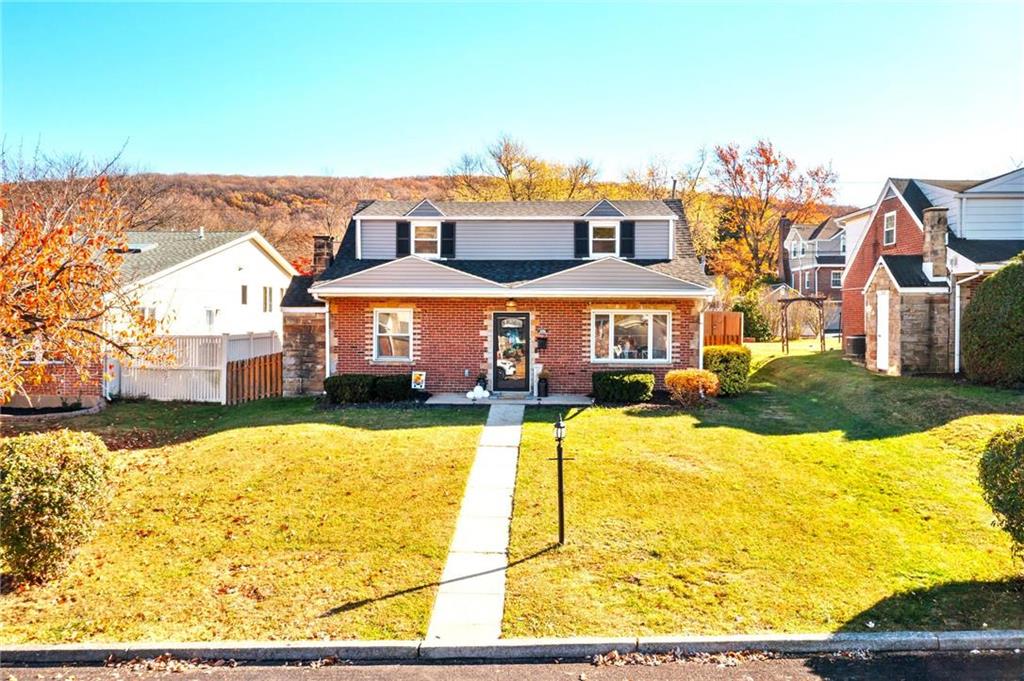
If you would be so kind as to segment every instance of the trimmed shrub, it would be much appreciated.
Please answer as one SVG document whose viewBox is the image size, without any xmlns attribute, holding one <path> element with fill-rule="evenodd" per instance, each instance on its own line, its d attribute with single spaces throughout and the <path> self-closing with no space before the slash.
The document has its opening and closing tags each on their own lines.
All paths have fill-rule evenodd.
<svg viewBox="0 0 1024 681">
<path fill-rule="evenodd" d="M 997 518 L 998 525 L 1009 534 L 1014 544 L 1014 552 L 1019 558 L 1024 558 L 1024 422 L 994 435 L 988 443 L 979 463 L 979 479 L 984 496 Z"/>
<path fill-rule="evenodd" d="M 99 514 L 110 494 L 109 453 L 103 441 L 93 434 L 63 430 L 15 437 L 0 440 L 0 540 L 0 554 L 6 567 L 17 580 L 38 583 L 60 575 L 68 566 L 81 546 L 93 533 Z"/>
<path fill-rule="evenodd" d="M 963 365 L 968 378 L 976 382 L 1011 387 L 1024 385 L 1024 261 L 1019 255 L 1011 263 L 982 282 L 975 291 L 970 302 L 963 311 L 961 338 Z"/>
<path fill-rule="evenodd" d="M 595 371 L 592 376 L 593 395 L 596 401 L 610 403 L 631 403 L 646 402 L 652 399 L 655 381 L 654 374 L 650 372 L 631 370 Z"/>
<path fill-rule="evenodd" d="M 703 356 L 703 365 L 705 369 L 714 373 L 719 378 L 721 394 L 726 396 L 741 394 L 747 390 L 751 359 L 751 350 L 745 346 L 720 345 L 704 347 Z"/>
<path fill-rule="evenodd" d="M 665 384 L 673 400 L 685 407 L 691 407 L 696 406 L 719 394 L 720 382 L 718 376 L 708 370 L 692 369 L 684 369 L 667 372 L 665 379 Z"/>
<path fill-rule="evenodd" d="M 751 292 L 733 304 L 732 311 L 744 313 L 744 336 L 753 338 L 757 342 L 765 342 L 773 340 L 774 334 L 770 323 L 761 310 L 759 301 L 756 297 L 756 292 Z"/>
<path fill-rule="evenodd" d="M 341 374 L 328 377 L 324 382 L 324 389 L 329 401 L 334 404 L 357 403 L 370 402 L 373 398 L 377 376 L 370 374 Z"/>
<path fill-rule="evenodd" d="M 404 401 L 410 399 L 412 395 L 411 380 L 411 374 L 398 374 L 394 375 L 379 376 L 376 380 L 373 387 L 373 396 L 376 401 L 387 402 L 393 402 Z"/>
</svg>

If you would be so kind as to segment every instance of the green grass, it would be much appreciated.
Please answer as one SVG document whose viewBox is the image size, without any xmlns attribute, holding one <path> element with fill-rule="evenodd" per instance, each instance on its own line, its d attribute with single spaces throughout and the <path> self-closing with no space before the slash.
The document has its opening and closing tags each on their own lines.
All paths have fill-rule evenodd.
<svg viewBox="0 0 1024 681">
<path fill-rule="evenodd" d="M 765 362 L 774 349 L 767 344 L 754 350 L 763 367 L 752 376 L 753 392 L 693 414 L 666 407 L 592 408 L 571 414 L 567 443 L 567 546 L 547 550 L 556 535 L 555 474 L 551 428 L 555 410 L 528 408 L 516 491 L 504 627 L 504 636 L 688 633 L 705 634 L 855 630 L 1024 628 L 1024 582 L 1020 563 L 1013 562 L 1007 537 L 994 526 L 975 479 L 978 455 L 989 435 L 1024 414 L 1024 394 L 963 385 L 946 379 L 878 377 L 843 361 L 835 350 L 824 355 L 805 352 Z"/>
<path fill-rule="evenodd" d="M 72 427 L 93 430 L 112 443 L 130 446 L 169 443 L 156 448 L 118 450 L 118 491 L 95 540 L 85 546 L 66 576 L 46 586 L 0 596 L 2 642 L 41 641 L 375 638 L 423 637 L 469 469 L 486 411 L 476 409 L 374 408 L 321 411 L 309 400 L 268 400 L 235 407 L 140 403 L 116 404 L 100 414 L 71 420 Z"/>
</svg>

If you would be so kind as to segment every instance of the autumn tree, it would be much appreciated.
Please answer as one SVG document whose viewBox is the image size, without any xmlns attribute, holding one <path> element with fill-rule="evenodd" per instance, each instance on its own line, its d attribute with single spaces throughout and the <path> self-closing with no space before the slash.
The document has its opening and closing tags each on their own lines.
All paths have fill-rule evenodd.
<svg viewBox="0 0 1024 681">
<path fill-rule="evenodd" d="M 745 151 L 734 145 L 716 147 L 710 173 L 710 189 L 719 202 L 717 217 L 718 246 L 712 254 L 711 264 L 715 272 L 725 275 L 745 289 L 776 272 L 779 253 L 780 221 L 785 218 L 797 223 L 819 220 L 826 216 L 824 202 L 833 197 L 837 177 L 830 167 L 821 165 L 802 172 L 795 161 L 781 153 L 770 141 L 761 140 Z"/>
<path fill-rule="evenodd" d="M 528 150 L 522 142 L 503 134 L 481 154 L 464 154 L 449 170 L 447 176 L 447 194 L 457 200 L 492 201 L 567 200 L 597 197 L 594 190 L 597 172 L 592 162 L 582 156 L 569 165 L 542 159 Z"/>
<path fill-rule="evenodd" d="M 166 357 L 166 345 L 157 338 L 157 322 L 146 318 L 133 291 L 122 286 L 121 269 L 128 246 L 126 231 L 133 226 L 140 196 L 112 188 L 111 174 L 118 175 L 112 163 L 97 169 L 78 159 L 14 158 L 0 149 L 0 342 L 0 402 L 47 379 L 47 360 L 56 359 L 72 366 L 84 377 L 100 368 L 104 351 L 125 360 L 157 361 Z"/>
</svg>

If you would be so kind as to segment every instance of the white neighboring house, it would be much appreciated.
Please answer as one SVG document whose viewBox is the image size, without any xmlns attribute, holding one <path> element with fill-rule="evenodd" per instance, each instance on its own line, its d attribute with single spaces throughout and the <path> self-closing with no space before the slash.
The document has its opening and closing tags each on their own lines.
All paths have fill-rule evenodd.
<svg viewBox="0 0 1024 681">
<path fill-rule="evenodd" d="M 163 332 L 170 335 L 198 335 L 276 332 L 280 338 L 282 331 L 282 316 L 280 302 L 296 270 L 271 244 L 256 231 L 206 232 L 201 230 L 189 232 L 129 232 L 129 250 L 122 270 L 129 287 L 141 287 L 139 294 L 140 304 L 161 323 Z"/>
</svg>

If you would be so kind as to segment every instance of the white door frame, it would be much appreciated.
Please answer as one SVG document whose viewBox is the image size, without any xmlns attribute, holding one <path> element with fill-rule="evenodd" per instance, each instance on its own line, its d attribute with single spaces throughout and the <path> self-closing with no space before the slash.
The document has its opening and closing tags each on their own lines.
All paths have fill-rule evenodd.
<svg viewBox="0 0 1024 681">
<path fill-rule="evenodd" d="M 890 291 L 877 291 L 876 296 L 876 367 L 878 371 L 888 372 L 889 364 L 890 295 Z"/>
</svg>

